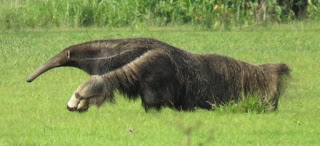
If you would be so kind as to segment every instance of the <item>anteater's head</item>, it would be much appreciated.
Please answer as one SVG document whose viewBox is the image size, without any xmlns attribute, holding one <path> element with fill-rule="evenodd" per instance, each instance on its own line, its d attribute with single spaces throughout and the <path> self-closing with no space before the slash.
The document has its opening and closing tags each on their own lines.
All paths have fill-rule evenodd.
<svg viewBox="0 0 320 146">
<path fill-rule="evenodd" d="M 63 50 L 59 53 L 47 61 L 30 75 L 27 79 L 27 82 L 31 82 L 40 75 L 53 68 L 64 66 L 73 66 L 78 67 L 76 66 L 80 64 L 78 63 L 84 63 L 85 60 L 89 60 L 91 59 L 113 55 L 115 50 L 109 48 L 108 52 L 106 52 L 105 48 L 99 47 L 101 46 L 94 44 L 96 43 L 91 43 L 87 44 L 82 44 L 71 46 Z"/>
</svg>

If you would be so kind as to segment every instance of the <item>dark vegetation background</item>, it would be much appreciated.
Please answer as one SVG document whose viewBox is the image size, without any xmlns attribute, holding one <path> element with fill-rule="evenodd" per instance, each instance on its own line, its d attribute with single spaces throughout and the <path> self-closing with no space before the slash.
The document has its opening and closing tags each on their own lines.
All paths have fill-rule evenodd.
<svg viewBox="0 0 320 146">
<path fill-rule="evenodd" d="M 258 24 L 281 23 L 287 23 L 293 20 L 319 20 L 320 15 L 319 8 L 320 0 L 68 0 L 64 1 L 58 0 L 0 0 L 0 29 L 47 28 L 58 27 L 68 27 L 72 28 L 79 27 L 128 27 L 139 28 L 152 25 L 157 26 L 179 25 L 190 24 L 205 29 L 229 29 L 235 27 L 243 28 L 253 26 Z"/>
</svg>

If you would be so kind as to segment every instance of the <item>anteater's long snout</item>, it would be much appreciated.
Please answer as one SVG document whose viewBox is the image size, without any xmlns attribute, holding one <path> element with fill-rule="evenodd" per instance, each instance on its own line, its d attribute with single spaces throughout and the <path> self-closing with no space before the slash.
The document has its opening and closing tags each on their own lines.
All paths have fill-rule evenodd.
<svg viewBox="0 0 320 146">
<path fill-rule="evenodd" d="M 55 56 L 46 62 L 36 70 L 28 77 L 26 81 L 29 82 L 31 82 L 39 76 L 49 70 L 53 68 L 58 67 L 63 65 L 63 63 L 65 63 L 67 59 L 67 57 L 66 57 L 59 53 L 59 54 Z"/>
</svg>

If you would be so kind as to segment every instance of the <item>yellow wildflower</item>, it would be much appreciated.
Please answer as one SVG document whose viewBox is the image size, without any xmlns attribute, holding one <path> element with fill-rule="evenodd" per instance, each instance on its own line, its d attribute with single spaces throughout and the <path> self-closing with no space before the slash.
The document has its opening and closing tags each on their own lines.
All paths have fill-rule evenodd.
<svg viewBox="0 0 320 146">
<path fill-rule="evenodd" d="M 220 10 L 220 6 L 218 5 L 217 4 L 214 8 L 214 11 L 216 11 Z"/>
</svg>

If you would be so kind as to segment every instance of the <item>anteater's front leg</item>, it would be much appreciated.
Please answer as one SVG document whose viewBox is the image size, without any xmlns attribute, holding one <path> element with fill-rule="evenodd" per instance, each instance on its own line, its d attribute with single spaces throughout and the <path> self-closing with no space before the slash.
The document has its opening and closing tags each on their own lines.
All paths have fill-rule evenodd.
<svg viewBox="0 0 320 146">
<path fill-rule="evenodd" d="M 135 91 L 134 95 L 141 94 L 150 93 L 159 88 L 163 88 L 165 86 L 170 82 L 174 75 L 174 68 L 170 57 L 163 51 L 153 50 L 154 51 L 149 51 L 131 62 L 122 67 L 112 71 L 100 76 L 93 76 L 79 87 L 74 93 L 68 103 L 67 108 L 71 111 L 83 111 L 89 108 L 90 105 L 95 105 L 100 106 L 104 101 L 113 99 L 113 91 L 116 89 L 128 95 Z M 147 96 L 142 95 L 143 99 L 143 104 L 157 105 L 156 104 L 159 100 L 154 98 L 162 98 L 157 95 L 151 94 L 146 94 Z M 146 90 L 150 92 L 144 91 Z"/>
<path fill-rule="evenodd" d="M 106 83 L 108 83 L 104 81 L 103 76 L 91 76 L 91 78 L 81 85 L 79 87 L 73 94 L 67 105 L 67 108 L 71 111 L 84 111 L 88 109 L 90 104 L 91 105 L 95 105 L 100 106 L 107 97 L 113 97 L 113 92 L 107 92 Z M 106 94 L 109 93 L 109 95 Z"/>
</svg>

